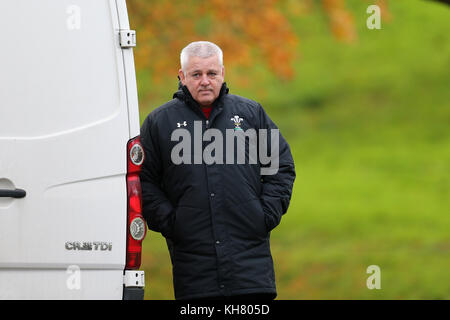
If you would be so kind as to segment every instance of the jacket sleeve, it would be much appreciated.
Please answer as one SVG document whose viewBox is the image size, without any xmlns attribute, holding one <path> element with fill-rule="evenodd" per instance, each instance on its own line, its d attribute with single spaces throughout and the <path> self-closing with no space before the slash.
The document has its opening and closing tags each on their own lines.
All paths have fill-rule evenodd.
<svg viewBox="0 0 450 320">
<path fill-rule="evenodd" d="M 262 184 L 262 191 L 260 197 L 261 203 L 264 211 L 266 224 L 269 231 L 276 227 L 280 223 L 282 215 L 286 213 L 290 202 L 294 181 L 296 176 L 294 163 L 290 148 L 288 144 L 279 131 L 278 127 L 274 123 L 269 117 L 260 105 L 260 129 L 267 129 L 267 143 L 262 145 L 267 145 L 267 150 L 262 150 L 272 159 L 270 164 L 260 163 L 262 170 L 266 170 L 261 176 Z M 275 168 L 268 170 L 266 168 L 272 168 L 275 163 Z M 274 161 L 278 156 L 278 164 Z M 276 144 L 278 141 L 278 149 Z M 261 149 L 261 145 L 258 147 Z"/>
<path fill-rule="evenodd" d="M 147 222 L 149 229 L 157 232 L 161 232 L 164 237 L 169 238 L 171 237 L 174 216 L 173 212 L 174 208 L 161 187 L 162 173 L 162 165 L 158 137 L 157 126 L 154 122 L 151 113 L 144 122 L 141 128 L 141 140 L 145 153 L 145 157 L 140 176 L 142 189 L 143 207 L 143 215 Z"/>
</svg>

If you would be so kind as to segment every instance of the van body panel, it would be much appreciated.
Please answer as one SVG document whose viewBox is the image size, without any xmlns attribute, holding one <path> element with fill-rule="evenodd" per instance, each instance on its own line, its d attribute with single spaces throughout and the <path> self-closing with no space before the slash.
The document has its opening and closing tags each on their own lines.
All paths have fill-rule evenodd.
<svg viewBox="0 0 450 320">
<path fill-rule="evenodd" d="M 52 269 L 48 268 L 42 269 L 2 269 L 0 273 L 0 281 L 2 290 L 1 295 L 2 299 L 14 300 L 21 299 L 33 300 L 37 299 L 44 300 L 49 299 L 53 300 L 70 299 L 121 299 L 123 288 L 122 284 L 123 272 L 119 270 L 89 269 L 83 269 L 79 272 L 69 267 L 68 269 Z M 19 291 L 17 287 L 19 281 L 27 284 Z M 30 289 L 28 288 L 36 288 L 36 290 Z"/>
<path fill-rule="evenodd" d="M 0 47 L 0 189 L 24 189 L 27 195 L 22 199 L 0 198 L 0 299 L 120 299 L 122 295 L 126 248 L 127 205 L 126 182 L 127 140 L 139 134 L 139 120 L 134 65 L 124 58 L 124 51 L 129 58 L 131 49 L 121 49 L 119 42 L 119 14 L 127 16 L 126 6 L 118 7 L 115 0 L 41 0 L 0 1 L 0 28 L 8 33 L 8 45 Z M 70 289 L 67 282 L 71 275 L 68 271 L 73 265 L 80 269 L 81 288 Z M 129 109 L 128 97 L 132 97 Z"/>
<path fill-rule="evenodd" d="M 127 90 L 128 109 L 129 115 L 129 120 L 130 137 L 137 137 L 140 133 L 139 110 L 138 101 L 138 97 L 136 79 L 133 50 L 127 49 L 123 51 L 123 55 L 125 70 L 125 75 Z M 126 0 L 116 0 L 118 11 L 119 28 L 122 30 L 126 30 L 130 29 L 129 21 L 127 11 L 126 4 Z"/>
</svg>

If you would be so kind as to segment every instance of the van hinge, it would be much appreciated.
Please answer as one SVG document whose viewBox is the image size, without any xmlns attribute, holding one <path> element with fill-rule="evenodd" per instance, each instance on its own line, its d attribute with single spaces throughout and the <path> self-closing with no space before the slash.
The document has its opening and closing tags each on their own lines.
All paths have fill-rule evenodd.
<svg viewBox="0 0 450 320">
<path fill-rule="evenodd" d="M 120 30 L 119 35 L 120 46 L 123 48 L 131 48 L 136 46 L 136 31 L 134 30 Z"/>
</svg>

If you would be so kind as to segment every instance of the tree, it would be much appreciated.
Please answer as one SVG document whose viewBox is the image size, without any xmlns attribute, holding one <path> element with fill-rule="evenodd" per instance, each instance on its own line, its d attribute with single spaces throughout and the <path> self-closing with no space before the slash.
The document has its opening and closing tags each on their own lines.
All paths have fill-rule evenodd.
<svg viewBox="0 0 450 320">
<path fill-rule="evenodd" d="M 129 0 L 128 5 L 133 24 L 138 33 L 139 48 L 136 52 L 136 61 L 140 66 L 152 68 L 156 78 L 169 70 L 176 73 L 178 69 L 178 56 L 181 49 L 189 42 L 206 39 L 215 42 L 223 49 L 227 63 L 245 65 L 250 63 L 252 54 L 260 54 L 277 76 L 288 79 L 294 75 L 291 66 L 298 41 L 297 37 L 293 32 L 286 18 L 276 6 L 277 0 L 243 1 L 239 0 L 184 1 L 144 0 Z M 252 52 L 253 48 L 257 48 L 257 52 Z"/>
<path fill-rule="evenodd" d="M 313 0 L 253 0 L 249 1 L 235 0 L 211 0 L 207 1 L 193 0 L 175 0 L 171 1 L 161 0 L 127 0 L 131 23 L 138 33 L 138 47 L 135 52 L 137 67 L 151 70 L 153 79 L 159 79 L 177 73 L 179 66 L 179 52 L 188 43 L 198 40 L 208 40 L 216 43 L 223 49 L 227 65 L 249 66 L 255 57 L 264 62 L 277 77 L 288 80 L 294 76 L 293 63 L 296 57 L 299 39 L 292 29 L 288 16 L 301 12 L 301 6 L 313 6 Z M 350 12 L 346 9 L 344 0 L 322 0 L 322 8 L 329 18 L 332 33 L 339 40 L 347 42 L 355 41 L 356 35 L 353 18 Z M 378 0 L 377 2 L 386 9 L 386 0 Z"/>
</svg>

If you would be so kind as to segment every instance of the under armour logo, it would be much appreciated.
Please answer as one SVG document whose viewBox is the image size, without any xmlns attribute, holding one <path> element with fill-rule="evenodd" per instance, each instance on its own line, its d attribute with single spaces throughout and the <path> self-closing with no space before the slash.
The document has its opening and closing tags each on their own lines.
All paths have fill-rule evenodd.
<svg viewBox="0 0 450 320">
<path fill-rule="evenodd" d="M 177 127 L 180 128 L 181 126 L 185 126 L 186 128 L 187 124 L 185 120 L 184 122 L 180 123 L 181 122 L 177 122 Z"/>
</svg>

